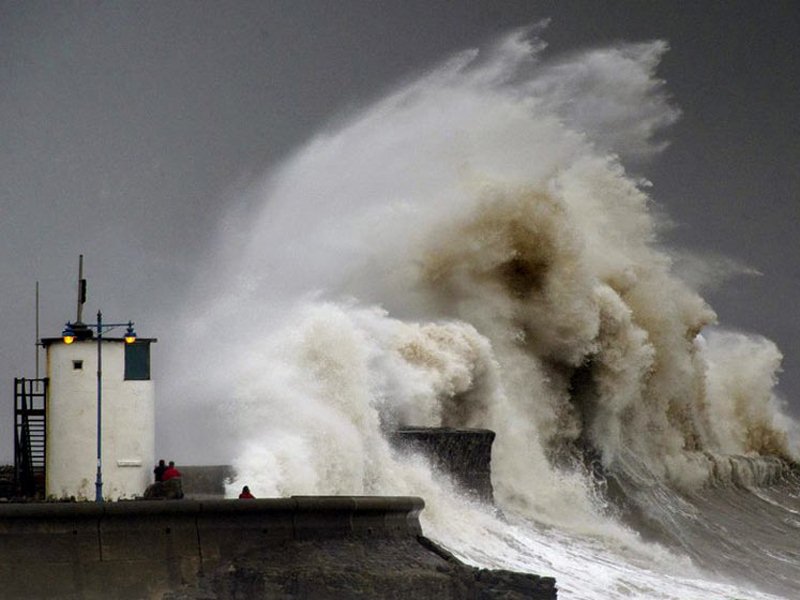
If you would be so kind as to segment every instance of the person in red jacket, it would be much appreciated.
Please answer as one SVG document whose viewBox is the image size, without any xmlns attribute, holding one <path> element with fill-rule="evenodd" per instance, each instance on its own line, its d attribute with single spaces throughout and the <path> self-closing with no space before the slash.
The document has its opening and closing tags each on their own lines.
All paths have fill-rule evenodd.
<svg viewBox="0 0 800 600">
<path fill-rule="evenodd" d="M 242 491 L 239 496 L 239 499 L 255 499 L 255 498 L 251 493 L 248 486 L 245 485 L 242 490 Z"/>
<path fill-rule="evenodd" d="M 162 477 L 162 481 L 165 482 L 169 480 L 181 477 L 181 473 L 176 469 L 174 461 L 170 461 L 167 469 L 163 472 Z"/>
</svg>

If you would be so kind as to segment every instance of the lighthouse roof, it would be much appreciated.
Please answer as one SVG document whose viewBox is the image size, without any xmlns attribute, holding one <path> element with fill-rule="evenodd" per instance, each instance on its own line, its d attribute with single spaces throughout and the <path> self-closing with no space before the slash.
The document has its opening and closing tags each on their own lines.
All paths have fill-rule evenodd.
<svg viewBox="0 0 800 600">
<path fill-rule="evenodd" d="M 55 343 L 63 343 L 63 337 L 48 337 L 46 338 L 41 338 L 41 344 L 45 347 Z M 103 341 L 125 343 L 125 337 L 114 337 L 103 335 Z M 136 337 L 136 343 L 155 343 L 159 340 L 156 338 L 150 338 Z M 94 336 L 83 340 L 77 340 L 72 343 L 85 343 L 87 342 L 96 343 L 98 337 Z"/>
</svg>

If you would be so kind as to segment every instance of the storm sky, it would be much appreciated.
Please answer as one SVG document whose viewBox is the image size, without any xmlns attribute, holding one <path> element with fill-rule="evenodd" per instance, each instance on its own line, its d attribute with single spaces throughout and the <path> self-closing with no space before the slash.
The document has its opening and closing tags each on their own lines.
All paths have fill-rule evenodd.
<svg viewBox="0 0 800 600">
<path fill-rule="evenodd" d="M 723 326 L 764 335 L 776 342 L 786 356 L 779 390 L 795 416 L 800 416 L 800 323 L 795 304 L 800 298 L 800 270 L 797 259 L 800 230 L 800 115 L 800 70 L 795 48 L 800 31 L 800 4 L 790 1 L 755 2 L 439 1 L 286 1 L 266 2 L 0 2 L 0 278 L 2 282 L 0 362 L 0 460 L 13 461 L 12 421 L 13 377 L 34 377 L 34 282 L 41 286 L 41 336 L 58 336 L 65 321 L 74 319 L 78 254 L 85 254 L 89 293 L 85 316 L 90 319 L 100 307 L 108 321 L 136 321 L 138 334 L 159 339 L 153 354 L 155 379 L 169 376 L 158 363 L 180 334 L 175 316 L 192 308 L 187 299 L 194 279 L 206 266 L 227 211 L 242 204 L 247 187 L 333 119 L 344 116 L 457 51 L 481 46 L 512 29 L 551 19 L 542 36 L 551 55 L 620 41 L 666 40 L 671 48 L 658 71 L 683 117 L 664 134 L 670 147 L 648 162 L 626 166 L 652 181 L 651 196 L 673 224 L 661 234 L 665 246 L 706 258 L 706 268 L 682 259 L 675 264 L 693 279 L 703 270 L 702 294 L 716 310 Z M 169 441 L 171 423 L 192 430 L 194 415 L 177 413 L 157 388 L 158 446 L 174 455 L 181 449 Z M 174 456 L 181 463 L 193 462 L 191 456 Z"/>
</svg>

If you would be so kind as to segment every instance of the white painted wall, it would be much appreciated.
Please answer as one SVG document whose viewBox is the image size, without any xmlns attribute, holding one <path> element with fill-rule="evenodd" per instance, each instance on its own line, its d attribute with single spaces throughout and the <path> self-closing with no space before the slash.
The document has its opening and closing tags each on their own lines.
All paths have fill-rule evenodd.
<svg viewBox="0 0 800 600">
<path fill-rule="evenodd" d="M 47 412 L 46 493 L 50 496 L 95 500 L 97 435 L 97 340 L 84 340 L 68 345 L 58 340 L 47 345 L 47 375 L 50 379 Z M 103 498 L 113 500 L 141 495 L 151 480 L 155 455 L 154 381 L 124 381 L 124 343 L 121 339 L 104 339 L 102 355 L 102 442 Z M 83 369 L 74 369 L 74 360 L 83 360 Z"/>
</svg>

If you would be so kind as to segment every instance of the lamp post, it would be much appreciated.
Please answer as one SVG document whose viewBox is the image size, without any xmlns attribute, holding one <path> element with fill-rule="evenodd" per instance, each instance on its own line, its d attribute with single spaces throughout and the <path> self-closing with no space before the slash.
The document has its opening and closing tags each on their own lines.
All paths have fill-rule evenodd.
<svg viewBox="0 0 800 600">
<path fill-rule="evenodd" d="M 125 323 L 102 323 L 102 312 L 98 310 L 96 324 L 84 324 L 79 321 L 75 323 L 67 322 L 62 334 L 63 341 L 67 344 L 71 344 L 77 339 L 87 339 L 91 337 L 93 328 L 96 332 L 97 348 L 97 382 L 96 386 L 97 398 L 97 465 L 95 486 L 96 490 L 95 501 L 99 503 L 103 502 L 102 489 L 103 484 L 102 477 L 102 341 L 103 331 L 107 332 L 117 327 L 127 327 L 124 338 L 125 344 L 133 344 L 136 339 L 132 320 Z"/>
</svg>

